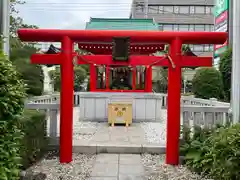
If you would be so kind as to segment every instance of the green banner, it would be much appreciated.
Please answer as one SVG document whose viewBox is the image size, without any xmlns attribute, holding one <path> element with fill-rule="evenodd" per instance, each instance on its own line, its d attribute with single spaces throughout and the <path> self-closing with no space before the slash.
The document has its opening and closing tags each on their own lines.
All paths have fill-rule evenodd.
<svg viewBox="0 0 240 180">
<path fill-rule="evenodd" d="M 228 10 L 229 6 L 229 0 L 215 0 L 214 15 L 216 17 L 217 17 L 222 13 L 227 10 Z"/>
<path fill-rule="evenodd" d="M 227 50 L 228 46 L 226 46 L 228 45 L 224 46 L 216 50 L 215 49 L 214 56 L 214 57 L 218 57 L 219 56 L 225 52 Z"/>
</svg>

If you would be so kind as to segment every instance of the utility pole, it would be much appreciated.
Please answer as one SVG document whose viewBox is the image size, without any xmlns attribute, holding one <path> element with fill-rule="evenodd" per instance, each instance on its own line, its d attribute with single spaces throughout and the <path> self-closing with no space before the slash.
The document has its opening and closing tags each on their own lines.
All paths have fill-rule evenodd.
<svg viewBox="0 0 240 180">
<path fill-rule="evenodd" d="M 9 32 L 10 26 L 10 0 L 0 0 L 1 2 L 1 17 L 0 15 L 1 19 L 1 32 L 3 36 L 4 40 L 3 38 L 3 51 L 5 55 L 9 57 L 10 45 L 9 46 L 10 36 L 9 34 L 11 33 Z"/>
<path fill-rule="evenodd" d="M 240 7 L 240 0 L 233 0 L 233 6 L 232 4 L 233 10 L 233 30 L 232 49 L 232 76 L 231 93 L 232 97 L 231 98 L 231 103 L 232 113 L 233 123 L 237 123 L 240 122 L 240 80 L 239 82 L 240 74 L 240 28 L 240 15 L 239 11 Z"/>
</svg>

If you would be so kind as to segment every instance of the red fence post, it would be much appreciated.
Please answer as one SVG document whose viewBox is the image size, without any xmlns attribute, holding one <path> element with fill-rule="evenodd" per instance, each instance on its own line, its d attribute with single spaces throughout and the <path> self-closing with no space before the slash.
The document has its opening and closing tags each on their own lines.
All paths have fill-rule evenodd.
<svg viewBox="0 0 240 180">
<path fill-rule="evenodd" d="M 168 76 L 168 98 L 167 119 L 167 135 L 166 156 L 166 163 L 169 164 L 174 165 L 178 165 L 179 161 L 179 146 L 180 124 L 180 110 L 181 88 L 181 68 L 180 64 L 181 58 L 181 48 L 182 44 L 181 40 L 177 39 L 174 39 L 170 45 L 170 56 L 172 59 L 176 67 L 174 69 L 169 63 Z"/>
<path fill-rule="evenodd" d="M 61 90 L 60 111 L 60 162 L 63 163 L 68 163 L 72 161 L 72 146 L 73 126 L 73 99 L 74 89 L 73 91 L 74 81 L 73 61 L 72 56 L 73 50 L 72 41 L 69 37 L 65 36 L 62 41 L 62 51 L 63 57 L 61 60 Z"/>
</svg>

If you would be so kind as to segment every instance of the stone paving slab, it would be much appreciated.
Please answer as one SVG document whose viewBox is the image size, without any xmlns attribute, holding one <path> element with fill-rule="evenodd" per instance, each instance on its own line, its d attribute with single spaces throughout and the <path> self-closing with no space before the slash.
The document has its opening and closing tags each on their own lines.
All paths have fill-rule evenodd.
<svg viewBox="0 0 240 180">
<path fill-rule="evenodd" d="M 105 123 L 106 124 L 101 123 L 93 137 L 85 140 L 81 139 L 73 139 L 73 151 L 77 153 L 87 153 L 91 154 L 100 153 L 109 153 L 136 154 L 147 153 L 160 154 L 165 153 L 165 142 L 159 143 L 150 143 L 146 141 L 144 134 L 144 130 L 137 124 L 133 124 L 129 127 L 119 126 L 112 127 Z M 87 132 L 86 128 L 84 132 Z"/>
<path fill-rule="evenodd" d="M 145 174 L 144 168 L 141 161 L 141 157 L 140 155 L 132 154 L 98 154 L 94 165 L 93 166 L 90 180 L 142 180 Z"/>
</svg>

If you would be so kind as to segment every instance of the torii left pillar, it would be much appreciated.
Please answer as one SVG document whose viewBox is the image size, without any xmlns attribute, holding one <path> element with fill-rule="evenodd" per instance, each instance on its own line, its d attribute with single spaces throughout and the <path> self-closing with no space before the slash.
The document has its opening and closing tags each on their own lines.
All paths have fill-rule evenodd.
<svg viewBox="0 0 240 180">
<path fill-rule="evenodd" d="M 60 94 L 61 98 L 60 105 L 60 163 L 70 163 L 72 160 L 72 146 L 73 124 L 73 98 L 74 92 L 73 85 L 74 87 L 73 54 L 73 43 L 71 39 L 67 36 L 64 36 L 61 42 L 62 50 L 63 51 L 59 54 L 48 55 L 49 59 L 46 59 L 44 54 L 42 55 L 36 54 L 31 56 L 31 63 L 40 64 L 52 64 L 54 65 L 59 64 L 61 68 L 61 90 Z"/>
</svg>

